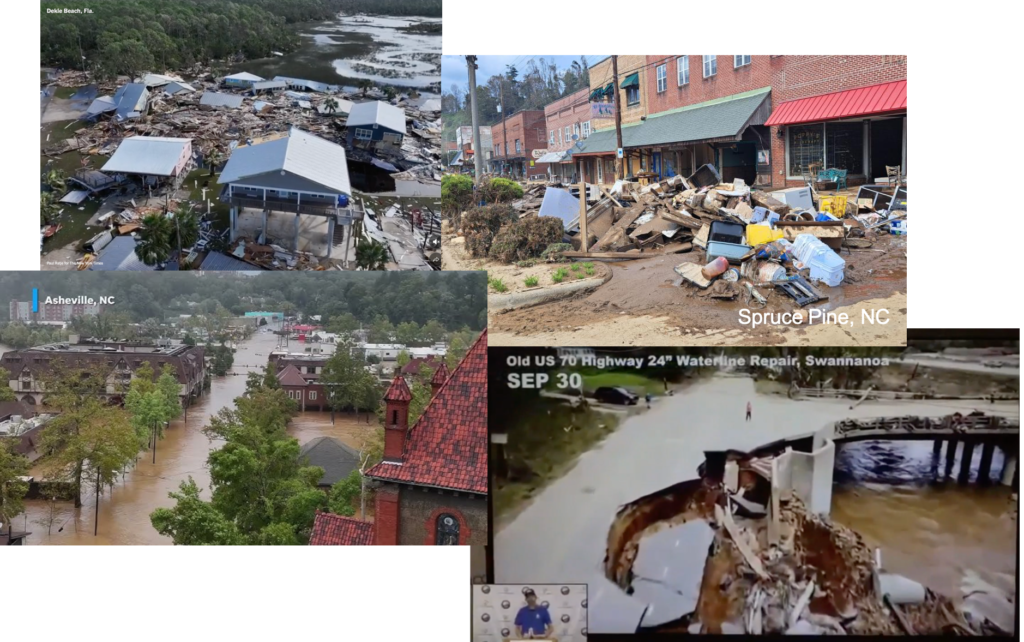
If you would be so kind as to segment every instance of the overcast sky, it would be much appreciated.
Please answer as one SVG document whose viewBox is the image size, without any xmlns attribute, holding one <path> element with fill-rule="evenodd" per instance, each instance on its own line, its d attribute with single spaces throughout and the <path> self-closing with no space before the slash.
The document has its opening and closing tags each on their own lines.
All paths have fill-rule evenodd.
<svg viewBox="0 0 1024 642">
<path fill-rule="evenodd" d="M 578 60 L 580 56 L 558 56 L 536 55 L 506 56 L 479 56 L 477 62 L 477 84 L 485 84 L 487 79 L 496 74 L 505 73 L 506 65 L 514 64 L 522 75 L 525 71 L 527 63 L 531 57 L 538 61 L 542 56 L 546 60 L 554 59 L 560 71 L 566 69 L 574 60 Z M 447 93 L 454 82 L 464 89 L 468 85 L 467 66 L 465 56 L 442 56 L 442 90 Z M 607 57 L 606 55 L 586 55 L 587 63 L 592 65 Z"/>
</svg>

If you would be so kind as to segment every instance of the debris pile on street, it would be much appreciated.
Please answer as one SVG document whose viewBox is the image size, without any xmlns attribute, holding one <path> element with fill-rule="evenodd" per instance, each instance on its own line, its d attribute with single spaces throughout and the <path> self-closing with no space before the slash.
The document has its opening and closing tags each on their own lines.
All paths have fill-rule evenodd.
<svg viewBox="0 0 1024 642">
<path fill-rule="evenodd" d="M 770 193 L 747 186 L 741 178 L 725 184 L 712 164 L 703 166 L 687 178 L 677 176 L 641 187 L 639 183 L 619 181 L 609 190 L 588 185 L 586 213 L 586 240 L 582 238 L 579 189 L 530 184 L 524 187 L 524 198 L 510 204 L 520 217 L 549 216 L 560 217 L 576 251 L 563 253 L 567 259 L 625 260 L 672 254 L 690 254 L 675 270 L 686 286 L 695 286 L 697 296 L 727 300 L 743 296 L 752 307 L 766 307 L 768 296 L 775 290 L 802 307 L 828 298 L 827 289 L 868 277 L 848 269 L 843 255 L 857 251 L 887 251 L 890 245 L 887 235 L 906 235 L 906 187 L 862 186 L 856 197 L 820 195 L 812 188 L 794 188 Z M 799 199 L 792 192 L 803 192 Z"/>
<path fill-rule="evenodd" d="M 640 626 L 646 630 L 700 633 L 887 635 L 954 634 L 1013 634 L 1013 599 L 968 573 L 961 604 L 884 568 L 880 550 L 871 551 L 859 534 L 810 510 L 794 490 L 782 488 L 771 481 L 774 455 L 733 457 L 731 452 L 723 474 L 702 477 L 647 496 L 621 508 L 609 532 L 605 574 L 631 597 L 647 606 Z"/>
</svg>

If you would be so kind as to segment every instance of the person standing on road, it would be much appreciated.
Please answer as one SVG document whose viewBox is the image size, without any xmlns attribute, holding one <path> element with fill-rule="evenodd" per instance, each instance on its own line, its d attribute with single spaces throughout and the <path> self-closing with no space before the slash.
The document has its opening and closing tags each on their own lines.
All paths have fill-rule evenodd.
<svg viewBox="0 0 1024 642">
<path fill-rule="evenodd" d="M 647 407 L 647 409 L 651 409 L 651 405 L 652 395 L 648 392 L 645 396 L 646 403 Z"/>
<path fill-rule="evenodd" d="M 750 401 L 749 400 L 746 406 L 746 421 L 750 421 L 751 420 L 752 412 L 752 405 Z"/>
</svg>

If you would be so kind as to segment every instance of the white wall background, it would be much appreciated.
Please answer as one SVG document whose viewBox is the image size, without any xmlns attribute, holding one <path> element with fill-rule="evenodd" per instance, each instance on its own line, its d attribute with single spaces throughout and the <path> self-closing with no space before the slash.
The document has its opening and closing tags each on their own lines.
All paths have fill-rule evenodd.
<svg viewBox="0 0 1024 642">
<path fill-rule="evenodd" d="M 518 584 L 474 585 L 472 610 L 473 624 L 473 642 L 502 642 L 510 638 L 516 639 L 514 624 L 517 613 L 526 603 L 523 593 L 526 588 L 531 588 L 536 593 L 538 604 L 546 604 L 551 618 L 555 636 L 559 642 L 586 642 L 587 610 L 587 586 L 583 584 L 556 585 L 548 584 L 523 585 Z"/>
</svg>

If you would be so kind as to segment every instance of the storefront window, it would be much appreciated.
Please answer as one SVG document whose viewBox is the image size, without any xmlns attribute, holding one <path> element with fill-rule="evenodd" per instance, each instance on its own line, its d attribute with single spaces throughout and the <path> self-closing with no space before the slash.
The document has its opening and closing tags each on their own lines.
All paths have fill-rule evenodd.
<svg viewBox="0 0 1024 642">
<path fill-rule="evenodd" d="M 814 125 L 797 125 L 788 127 L 787 131 L 789 138 L 789 176 L 801 176 L 808 171 L 808 166 L 812 164 L 816 165 L 818 169 L 822 169 L 824 160 L 823 131 L 824 127 L 821 123 Z"/>
<path fill-rule="evenodd" d="M 863 174 L 863 123 L 857 122 L 853 123 L 825 123 L 825 135 L 827 168 L 847 169 L 849 175 Z"/>
</svg>

